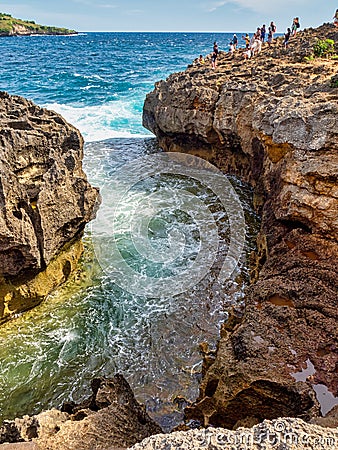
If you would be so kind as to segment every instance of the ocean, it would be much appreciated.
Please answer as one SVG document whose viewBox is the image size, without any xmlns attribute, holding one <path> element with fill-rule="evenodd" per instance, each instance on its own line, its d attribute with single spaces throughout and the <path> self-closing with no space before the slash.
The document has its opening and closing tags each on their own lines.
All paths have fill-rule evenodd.
<svg viewBox="0 0 338 450">
<path fill-rule="evenodd" d="M 59 406 L 66 400 L 79 401 L 90 393 L 90 380 L 96 376 L 111 376 L 118 372 L 123 373 L 133 388 L 137 398 L 145 404 L 150 414 L 168 431 L 183 418 L 183 406 L 197 397 L 201 371 L 200 342 L 207 342 L 214 349 L 218 338 L 220 323 L 226 319 L 229 307 L 240 305 L 248 278 L 247 258 L 253 247 L 258 220 L 253 211 L 250 189 L 235 178 L 215 175 L 207 186 L 202 186 L 206 172 L 197 171 L 192 178 L 174 162 L 167 174 L 159 174 L 153 169 L 167 163 L 152 134 L 142 127 L 142 109 L 146 94 L 152 90 L 155 82 L 184 69 L 198 56 L 210 53 L 215 39 L 221 50 L 228 50 L 232 34 L 212 33 L 82 33 L 72 36 L 41 36 L 0 38 L 1 89 L 13 95 L 21 95 L 46 108 L 55 110 L 80 130 L 85 140 L 84 167 L 91 183 L 101 189 L 103 201 L 96 220 L 86 228 L 84 240 L 86 249 L 78 276 L 36 308 L 19 316 L 0 328 L 0 418 L 8 419 Z M 220 278 L 228 250 L 237 255 L 231 278 Z M 240 223 L 238 235 L 233 242 L 229 236 L 234 227 L 228 211 L 236 209 L 233 219 Z M 138 275 L 122 277 L 121 257 Z M 122 185 L 125 192 L 118 211 L 112 212 Z M 230 205 L 217 192 L 227 192 L 234 202 Z M 120 271 L 118 277 L 111 277 L 117 266 Z M 179 281 L 182 273 L 187 274 L 182 285 Z M 133 237 L 130 223 L 138 233 Z M 196 279 L 191 275 L 196 269 L 199 275 Z M 112 219 L 117 223 L 112 232 Z"/>
<path fill-rule="evenodd" d="M 201 54 L 205 55 L 211 52 L 215 39 L 219 44 L 220 50 L 227 50 L 232 34 L 184 33 L 81 33 L 74 36 L 37 36 L 4 38 L 0 39 L 1 61 L 1 83 L 0 88 L 12 94 L 21 95 L 32 100 L 38 104 L 59 112 L 69 121 L 80 129 L 86 141 L 97 141 L 103 139 L 119 137 L 143 137 L 151 134 L 142 127 L 140 119 L 145 95 L 152 89 L 155 82 L 166 77 L 171 73 L 182 70 Z"/>
</svg>

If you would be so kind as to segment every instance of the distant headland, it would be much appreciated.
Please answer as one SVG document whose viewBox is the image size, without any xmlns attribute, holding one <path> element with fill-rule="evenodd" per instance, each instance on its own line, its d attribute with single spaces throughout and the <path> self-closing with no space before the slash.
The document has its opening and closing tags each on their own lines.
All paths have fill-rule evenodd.
<svg viewBox="0 0 338 450">
<path fill-rule="evenodd" d="M 4 13 L 0 13 L 0 36 L 12 36 L 35 35 L 62 35 L 77 34 L 77 31 L 64 28 L 61 28 L 36 24 L 34 21 L 27 21 L 19 19 L 14 18 L 9 14 Z"/>
</svg>

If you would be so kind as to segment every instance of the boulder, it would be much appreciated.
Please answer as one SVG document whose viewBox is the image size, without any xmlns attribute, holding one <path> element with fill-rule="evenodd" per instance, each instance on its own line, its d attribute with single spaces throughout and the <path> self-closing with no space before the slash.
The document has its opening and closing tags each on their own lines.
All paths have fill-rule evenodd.
<svg viewBox="0 0 338 450">
<path fill-rule="evenodd" d="M 54 112 L 39 107 L 26 99 L 0 92 L 0 320 L 35 305 L 50 291 L 65 280 L 73 270 L 82 252 L 82 248 L 79 242 L 85 226 L 94 216 L 99 203 L 99 191 L 90 185 L 82 168 L 83 148 L 83 140 L 79 131 Z M 47 270 L 52 263 L 53 269 Z"/>
<path fill-rule="evenodd" d="M 92 389 L 93 393 L 88 399 L 77 405 L 71 401 L 64 404 L 61 411 L 56 409 L 46 411 L 34 416 L 24 416 L 23 418 L 5 422 L 0 429 L 0 444 L 7 442 L 12 444 L 21 442 L 31 445 L 32 449 L 55 450 L 93 450 L 124 449 L 131 446 L 149 436 L 163 432 L 160 427 L 147 414 L 144 407 L 137 402 L 129 385 L 122 375 L 117 375 L 110 379 L 100 378 L 92 380 Z M 16 448 L 20 449 L 21 443 Z"/>
</svg>

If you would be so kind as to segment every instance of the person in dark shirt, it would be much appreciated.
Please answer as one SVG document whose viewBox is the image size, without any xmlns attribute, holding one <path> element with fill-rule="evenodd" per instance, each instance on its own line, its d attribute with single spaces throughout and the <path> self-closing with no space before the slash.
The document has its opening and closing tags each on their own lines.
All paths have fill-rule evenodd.
<svg viewBox="0 0 338 450">
<path fill-rule="evenodd" d="M 263 26 L 261 28 L 261 39 L 263 43 L 265 41 L 266 31 L 266 26 L 264 23 Z"/>
<path fill-rule="evenodd" d="M 276 33 L 277 29 L 276 24 L 272 21 L 271 20 L 270 26 L 272 31 L 272 35 L 274 35 Z"/>
<path fill-rule="evenodd" d="M 235 51 L 237 48 L 238 43 L 238 39 L 236 34 L 234 34 L 233 37 L 232 41 L 234 46 Z"/>
<path fill-rule="evenodd" d="M 287 32 L 284 35 L 284 40 L 283 45 L 285 46 L 285 50 L 286 49 L 289 42 L 289 41 L 291 34 L 291 29 L 289 28 L 287 28 Z"/>
<path fill-rule="evenodd" d="M 215 41 L 214 43 L 212 56 L 211 60 L 212 64 L 212 68 L 215 69 L 217 65 L 217 57 L 219 52 L 217 42 Z"/>
<path fill-rule="evenodd" d="M 297 31 L 300 27 L 299 18 L 297 17 L 293 19 L 293 21 L 291 29 L 292 36 L 296 36 Z"/>
<path fill-rule="evenodd" d="M 255 34 L 256 39 L 262 40 L 261 39 L 261 28 L 259 27 L 258 26 L 256 31 Z"/>
</svg>

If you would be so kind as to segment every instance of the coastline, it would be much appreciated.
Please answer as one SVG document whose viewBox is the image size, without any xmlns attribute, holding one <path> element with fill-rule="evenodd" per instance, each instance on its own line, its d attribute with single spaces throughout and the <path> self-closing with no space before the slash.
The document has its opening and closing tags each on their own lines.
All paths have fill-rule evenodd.
<svg viewBox="0 0 338 450">
<path fill-rule="evenodd" d="M 4 33 L 0 32 L 0 38 L 2 37 L 6 37 L 35 36 L 75 36 L 79 34 L 78 32 L 62 33 L 63 32 L 58 33 L 54 32 L 43 32 L 45 33 L 37 32 L 30 32 L 26 31 L 28 32 L 13 33 L 9 32 L 8 33 Z"/>
<path fill-rule="evenodd" d="M 37 24 L 33 21 L 29 21 L 15 18 L 8 14 L 4 13 L 0 13 L 0 37 L 18 36 L 41 35 L 61 35 L 78 34 L 77 31 L 64 28 L 48 26 Z"/>
<path fill-rule="evenodd" d="M 244 415 L 241 408 L 235 401 L 226 411 L 222 410 L 223 406 L 217 400 L 217 395 L 224 393 L 222 385 L 219 380 L 219 372 L 229 373 L 235 365 L 242 365 L 245 383 L 248 383 L 248 371 L 254 357 L 260 365 L 260 358 L 267 344 L 260 341 L 268 335 L 273 344 L 268 346 L 269 352 L 264 370 L 268 371 L 268 367 L 274 355 L 285 326 L 289 327 L 291 321 L 296 320 L 295 330 L 300 325 L 299 316 L 293 314 L 293 310 L 302 315 L 303 305 L 297 301 L 297 288 L 302 293 L 313 295 L 303 287 L 317 269 L 318 262 L 321 266 L 320 276 L 316 279 L 320 281 L 334 280 L 335 274 L 331 274 L 331 265 L 335 263 L 336 249 L 332 238 L 327 240 L 323 236 L 327 231 L 327 222 L 330 226 L 330 218 L 325 219 L 321 225 L 307 218 L 306 223 L 302 223 L 302 211 L 297 211 L 301 218 L 297 217 L 298 223 L 290 230 L 290 226 L 293 219 L 277 217 L 277 221 L 272 220 L 268 215 L 275 211 L 273 201 L 279 201 L 278 196 L 272 198 L 268 204 L 264 203 L 273 190 L 285 181 L 285 177 L 281 176 L 282 182 L 277 178 L 280 174 L 279 169 L 270 176 L 262 181 L 261 177 L 266 176 L 266 169 L 265 162 L 274 167 L 290 161 L 294 143 L 285 145 L 267 137 L 266 129 L 258 135 L 264 150 L 256 142 L 252 152 L 245 153 L 233 135 L 227 136 L 225 132 L 231 128 L 223 123 L 224 128 L 218 127 L 218 137 L 224 138 L 224 142 L 218 143 L 216 135 L 211 133 L 197 136 L 187 135 L 186 130 L 182 133 L 168 130 L 164 133 L 158 133 L 163 146 L 168 150 L 193 151 L 214 163 L 218 160 L 223 170 L 239 174 L 246 180 L 250 180 L 255 189 L 255 203 L 258 211 L 262 212 L 264 225 L 258 238 L 258 252 L 252 255 L 252 280 L 254 285 L 249 289 L 247 300 L 247 313 L 244 319 L 235 316 L 225 324 L 221 331 L 221 341 L 218 348 L 218 357 L 221 352 L 228 356 L 232 351 L 233 359 L 224 362 L 220 356 L 216 362 L 211 354 L 205 353 L 204 368 L 206 372 L 206 377 L 202 384 L 201 397 L 197 405 L 193 405 L 194 410 L 187 411 L 187 417 L 197 418 L 204 424 L 217 424 L 218 417 L 213 415 L 217 409 L 226 416 L 229 410 L 238 409 L 240 415 Z M 303 189 L 308 189 L 296 175 L 309 177 L 309 183 L 319 185 L 323 195 L 328 196 L 328 186 L 334 184 L 327 171 L 323 170 L 324 164 L 320 166 L 320 173 L 316 161 L 309 169 L 291 160 L 296 169 L 288 174 L 286 184 L 294 186 L 295 179 Z M 312 420 L 309 416 L 320 416 L 319 407 L 316 398 L 311 394 L 310 381 L 306 379 L 299 384 L 296 390 L 289 389 L 286 404 L 290 399 L 301 404 L 300 412 L 306 420 Z M 296 348 L 292 346 L 287 357 L 287 362 L 292 366 L 286 375 L 306 373 L 310 366 L 306 359 L 307 351 L 302 348 Z M 317 311 L 314 300 L 307 306 L 317 314 L 312 317 L 306 315 L 306 320 L 321 320 L 321 316 L 332 315 L 331 305 L 326 303 Z M 238 101 L 240 108 L 248 106 L 249 102 L 241 103 L 236 95 L 239 91 L 238 87 L 231 90 L 233 94 L 232 101 L 227 103 L 227 96 L 219 97 L 218 103 L 224 102 L 231 110 Z M 265 386 L 260 385 L 254 380 L 252 384 L 254 392 L 245 392 L 250 396 L 263 393 L 265 400 L 267 391 Z M 330 349 L 324 346 L 317 349 L 321 357 L 328 361 L 334 351 L 333 345 L 329 345 Z M 285 271 L 294 271 L 294 279 L 288 279 L 289 285 L 282 285 L 278 279 L 281 274 L 285 275 Z M 289 79 L 285 81 L 278 79 L 272 84 L 274 88 L 287 91 Z M 285 395 L 285 391 L 273 392 L 276 387 L 272 385 L 270 401 L 279 400 Z M 218 78 L 210 76 L 212 89 L 219 92 L 223 88 L 221 83 L 227 83 L 228 79 L 222 79 L 217 87 L 217 80 L 215 89 L 214 81 Z M 194 111 L 206 112 L 206 104 L 193 99 Z M 317 372 L 320 362 L 316 362 L 316 383 L 320 384 L 326 380 L 326 374 Z M 264 324 L 272 322 L 278 333 L 274 336 L 269 335 L 270 331 L 264 328 Z M 257 328 L 252 328 L 252 324 L 257 321 L 257 311 L 266 313 L 259 322 Z M 262 420 L 256 407 L 257 416 L 250 415 L 252 423 Z M 313 177 L 314 169 L 321 176 L 314 181 L 309 176 Z M 250 67 L 252 77 L 258 65 L 253 63 Z M 243 134 L 248 143 L 253 141 L 251 135 Z M 290 297 L 290 282 L 296 293 Z M 229 70 L 229 60 L 225 60 L 225 71 Z M 196 68 L 191 67 L 186 71 L 189 76 Z M 302 336 L 307 336 L 308 330 L 301 328 Z M 226 117 L 232 125 L 237 121 L 230 117 Z M 262 273 L 266 275 L 267 283 L 262 283 Z M 248 97 L 255 95 L 255 91 L 250 88 Z M 254 335 L 244 333 L 243 328 L 249 329 Z M 301 288 L 294 283 L 295 279 L 302 282 Z M 215 122 L 221 123 L 223 119 L 220 114 Z M 298 268 L 304 273 L 303 279 L 300 278 Z M 311 156 L 316 155 L 317 149 L 312 149 Z M 281 217 L 283 213 L 283 203 L 278 203 L 281 208 Z M 317 84 L 321 82 L 321 72 L 318 72 L 319 80 Z M 305 159 L 305 150 L 301 148 L 298 152 L 304 151 L 302 155 Z M 314 298 L 320 294 L 319 289 L 314 294 Z M 327 331 L 334 334 L 334 327 Z M 289 78 L 293 72 L 285 72 Z M 251 113 L 250 108 L 247 109 L 249 119 Z M 203 132 L 203 126 L 195 128 Z M 279 248 L 284 242 L 287 248 Z M 270 266 L 265 262 L 268 258 L 271 262 Z M 319 286 L 325 290 L 325 282 Z M 295 356 L 300 358 L 295 365 Z M 319 332 L 316 338 L 322 338 Z M 281 373 L 282 382 L 285 374 Z M 231 421 L 228 426 L 235 426 Z M 246 73 L 245 77 L 249 78 L 250 74 Z M 278 288 L 279 292 L 271 292 Z M 262 370 L 257 374 L 261 377 Z M 308 234 L 314 234 L 310 239 Z M 239 424 L 243 418 L 239 417 Z M 262 329 L 265 333 L 262 338 Z M 279 66 L 275 64 L 274 70 Z M 301 69 L 296 65 L 296 70 Z M 279 113 L 284 110 L 278 109 Z M 331 159 L 327 158 L 324 163 Z M 289 210 L 288 214 L 293 215 Z M 309 361 L 313 360 L 312 355 Z M 301 383 L 304 383 L 301 390 Z M 194 76 L 198 76 L 195 71 Z"/>
<path fill-rule="evenodd" d="M 252 255 L 252 285 L 247 291 L 244 317 L 224 324 L 215 359 L 205 361 L 205 373 L 197 402 L 186 410 L 186 420 L 199 420 L 204 425 L 233 427 L 250 418 L 257 422 L 282 416 L 304 417 L 308 421 L 327 412 L 320 403 L 325 399 L 317 396 L 312 387 L 325 385 L 338 404 L 338 382 L 335 370 L 337 337 L 335 308 L 338 294 L 334 287 L 337 282 L 337 231 L 334 220 L 337 212 L 337 200 L 334 193 L 337 173 L 337 117 L 336 88 L 331 87 L 331 79 L 336 73 L 334 60 L 316 60 L 307 62 L 316 39 L 333 38 L 337 46 L 338 34 L 333 25 L 326 24 L 316 29 L 305 30 L 292 40 L 286 53 L 279 38 L 276 45 L 247 61 L 222 53 L 215 71 L 207 66 L 192 65 L 184 72 L 172 75 L 165 81 L 157 82 L 154 91 L 147 96 L 144 108 L 144 126 L 155 133 L 164 150 L 190 153 L 205 158 L 226 172 L 237 174 L 254 187 L 255 204 L 262 217 L 262 226 L 257 239 L 258 251 Z M 326 119 L 317 117 L 323 97 L 327 100 Z M 298 379 L 295 375 L 310 367 L 314 363 L 315 370 L 308 379 L 306 375 Z M 319 125 L 323 121 L 329 125 L 325 129 Z"/>
</svg>

